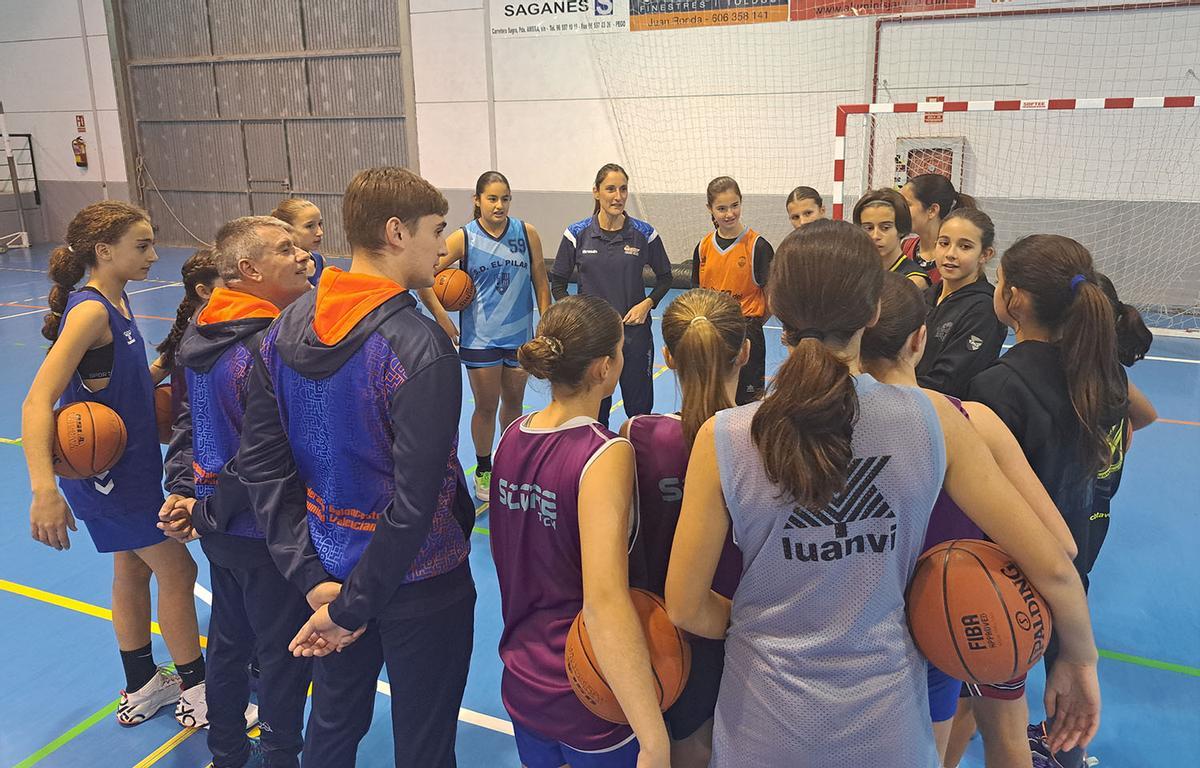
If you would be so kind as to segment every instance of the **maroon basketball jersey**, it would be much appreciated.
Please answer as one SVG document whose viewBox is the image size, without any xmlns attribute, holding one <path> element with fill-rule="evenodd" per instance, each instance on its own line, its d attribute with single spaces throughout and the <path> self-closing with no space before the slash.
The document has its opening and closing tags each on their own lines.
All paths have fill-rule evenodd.
<svg viewBox="0 0 1200 768">
<path fill-rule="evenodd" d="M 584 605 L 578 511 L 579 491 L 583 475 L 603 450 L 622 439 L 587 416 L 574 418 L 555 428 L 539 429 L 528 426 L 532 414 L 513 423 L 503 434 L 494 457 L 489 500 L 491 544 L 500 590 L 504 625 L 499 648 L 504 667 L 501 688 L 503 704 L 515 723 L 544 738 L 556 740 L 582 751 L 602 750 L 622 743 L 633 733 L 627 725 L 614 725 L 595 716 L 576 697 L 565 673 L 564 654 L 569 627 Z"/>
<path fill-rule="evenodd" d="M 640 523 L 633 556 L 640 558 L 645 581 L 641 586 L 660 595 L 664 594 L 666 576 L 672 544 L 682 505 L 684 482 L 689 456 L 680 419 L 677 414 L 634 416 L 629 423 L 628 435 L 636 454 Z M 731 599 L 741 577 L 742 563 L 741 554 L 732 539 L 731 525 L 713 580 L 712 589 Z"/>
<path fill-rule="evenodd" d="M 922 551 L 926 551 L 938 544 L 957 539 L 988 539 L 981 530 L 953 501 L 943 489 L 938 496 L 930 516 Z M 969 421 L 969 415 L 957 398 L 945 396 Z"/>
</svg>

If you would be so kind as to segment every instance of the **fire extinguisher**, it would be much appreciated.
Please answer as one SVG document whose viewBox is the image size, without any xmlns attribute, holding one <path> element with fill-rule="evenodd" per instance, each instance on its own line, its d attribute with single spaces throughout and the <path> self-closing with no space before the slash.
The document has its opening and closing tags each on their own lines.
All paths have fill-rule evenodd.
<svg viewBox="0 0 1200 768">
<path fill-rule="evenodd" d="M 74 155 L 74 160 L 77 167 L 84 168 L 88 168 L 88 162 L 86 144 L 85 140 L 81 137 L 77 137 L 71 143 Z"/>
</svg>

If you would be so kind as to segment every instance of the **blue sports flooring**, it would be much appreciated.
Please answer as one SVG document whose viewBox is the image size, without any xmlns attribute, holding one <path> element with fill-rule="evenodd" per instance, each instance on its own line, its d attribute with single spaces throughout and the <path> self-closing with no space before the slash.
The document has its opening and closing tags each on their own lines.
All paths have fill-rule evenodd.
<svg viewBox="0 0 1200 768">
<path fill-rule="evenodd" d="M 112 714 L 123 677 L 109 620 L 111 557 L 96 553 L 81 526 L 70 551 L 58 553 L 32 541 L 28 524 L 29 487 L 20 447 L 11 443 L 20 434 L 20 404 L 47 346 L 39 334 L 49 285 L 45 275 L 48 247 L 0 255 L 0 366 L 0 388 L 8 405 L 0 413 L 0 475 L 6 503 L 0 522 L 0 656 L 5 692 L 0 698 L 0 766 L 205 766 L 209 759 L 203 735 L 182 731 L 167 710 L 134 729 L 120 729 Z M 1106 766 L 1117 768 L 1200 764 L 1200 568 L 1196 557 L 1200 523 L 1200 339 L 1157 338 L 1151 355 L 1130 373 L 1159 410 L 1160 422 L 1137 434 L 1113 512 L 1111 532 L 1092 579 L 1091 610 L 1102 657 L 1100 673 L 1104 703 L 1102 727 L 1090 750 Z M 499 601 L 484 514 L 477 524 L 471 560 L 479 592 L 474 655 L 460 722 L 457 754 L 461 766 L 519 766 L 499 692 L 501 665 L 496 651 L 500 630 Z M 181 294 L 177 270 L 190 251 L 162 247 L 149 281 L 128 287 L 144 336 L 153 344 L 165 335 Z M 360 766 L 389 766 L 392 750 L 386 685 L 376 699 L 374 727 L 360 745 Z M 673 378 L 659 363 L 655 402 L 660 411 L 676 408 L 679 400 Z M 474 462 L 468 427 L 470 403 L 463 406 L 460 453 L 465 468 Z M 771 368 L 784 357 L 777 330 L 768 330 L 768 361 Z M 1031 674 L 1030 698 L 1035 718 L 1040 716 L 1041 674 Z M 546 388 L 535 382 L 528 387 L 527 404 L 535 407 L 548 401 Z M 980 768 L 982 751 L 976 740 L 962 765 Z M 210 584 L 199 546 L 192 544 L 203 588 Z M 210 612 L 200 589 L 197 604 L 203 633 Z M 155 654 L 161 664 L 169 659 L 161 637 L 155 636 Z"/>
</svg>

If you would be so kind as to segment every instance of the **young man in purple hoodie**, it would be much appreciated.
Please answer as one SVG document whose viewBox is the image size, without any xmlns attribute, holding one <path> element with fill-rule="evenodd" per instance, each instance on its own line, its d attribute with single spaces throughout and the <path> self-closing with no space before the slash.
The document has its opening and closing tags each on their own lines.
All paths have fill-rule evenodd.
<svg viewBox="0 0 1200 768">
<path fill-rule="evenodd" d="M 462 400 L 460 361 L 446 333 L 418 312 L 411 291 L 432 286 L 436 261 L 445 253 L 445 197 L 420 177 L 400 167 L 360 171 L 344 193 L 343 219 L 353 258 L 349 271 L 327 267 L 315 292 L 288 306 L 268 332 L 260 349 L 265 365 L 255 368 L 238 465 L 265 531 L 272 556 L 284 575 L 320 606 L 291 643 L 296 655 L 316 656 L 312 707 L 305 738 L 303 764 L 328 768 L 354 765 L 358 743 L 370 727 L 378 673 L 386 663 L 390 683 L 396 766 L 453 766 L 457 719 L 471 654 L 475 591 L 468 560 L 475 509 L 457 455 L 457 434 Z"/>
</svg>

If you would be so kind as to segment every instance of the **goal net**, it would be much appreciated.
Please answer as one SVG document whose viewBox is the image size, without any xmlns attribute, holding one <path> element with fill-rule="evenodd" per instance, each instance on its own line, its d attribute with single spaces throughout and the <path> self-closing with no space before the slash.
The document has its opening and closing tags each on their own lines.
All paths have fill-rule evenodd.
<svg viewBox="0 0 1200 768">
<path fill-rule="evenodd" d="M 835 190 L 840 191 L 847 217 L 856 199 L 869 188 L 898 185 L 921 171 L 945 172 L 995 220 L 1000 251 L 1022 235 L 1049 231 L 1070 236 L 1085 244 L 1128 302 L 1141 308 L 1155 327 L 1200 330 L 1200 180 L 1200 110 L 1190 98 L 1200 93 L 1200 77 L 1190 68 L 1200 61 L 1200 2 L 1103 4 L 1073 0 L 904 0 L 839 4 L 792 0 L 791 21 L 688 27 L 688 14 L 675 17 L 681 27 L 588 37 L 592 60 L 609 109 L 621 159 L 631 173 L 632 210 L 655 225 L 682 273 L 696 243 L 711 228 L 703 194 L 709 179 L 729 174 L 742 186 L 745 221 L 777 244 L 790 230 L 784 198 L 796 185 L 815 187 L 832 216 Z M 839 137 L 839 107 L 874 104 L 870 111 L 846 113 Z M 650 0 L 631 0 L 630 28 L 638 29 L 638 10 Z"/>
</svg>

